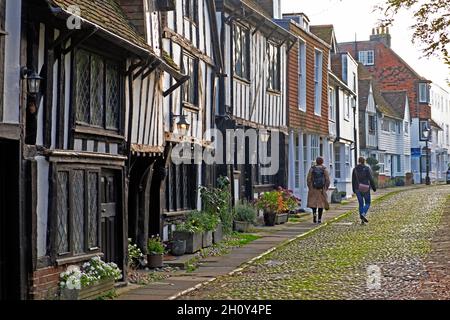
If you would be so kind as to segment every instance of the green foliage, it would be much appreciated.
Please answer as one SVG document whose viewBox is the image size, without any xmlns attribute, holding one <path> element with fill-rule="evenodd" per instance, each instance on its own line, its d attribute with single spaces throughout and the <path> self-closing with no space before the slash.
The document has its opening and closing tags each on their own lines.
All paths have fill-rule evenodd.
<svg viewBox="0 0 450 320">
<path fill-rule="evenodd" d="M 255 208 L 250 204 L 246 202 L 242 203 L 240 203 L 236 205 L 235 210 L 235 220 L 244 222 L 255 223 L 257 216 L 257 212 Z"/>
<path fill-rule="evenodd" d="M 376 159 L 372 157 L 369 157 L 367 160 L 367 164 L 369 165 L 371 169 L 374 174 L 378 173 L 381 168 L 379 165 L 379 161 Z"/>
<path fill-rule="evenodd" d="M 228 177 L 220 177 L 217 181 L 217 188 L 213 188 L 201 187 L 200 192 L 204 208 L 203 207 L 204 211 L 212 215 L 216 215 L 220 220 L 223 226 L 224 233 L 229 235 L 232 231 L 233 227 L 233 214 L 231 204 L 231 200 L 230 183 Z"/>
<path fill-rule="evenodd" d="M 191 233 L 192 234 L 196 233 L 200 233 L 204 231 L 200 225 L 195 221 L 186 221 L 182 223 L 176 225 L 176 231 L 183 232 Z M 193 224 L 194 222 L 195 224 L 195 225 Z"/>
<path fill-rule="evenodd" d="M 217 227 L 220 222 L 220 220 L 218 216 L 214 214 L 212 214 L 208 212 L 204 212 L 194 211 L 187 216 L 187 221 L 190 221 L 192 225 L 194 225 L 198 226 L 201 230 L 206 231 L 212 231 L 216 230 Z"/>
<path fill-rule="evenodd" d="M 300 203 L 300 199 L 296 198 L 291 190 L 286 190 L 280 187 L 276 190 L 262 194 L 255 202 L 257 208 L 261 210 L 273 212 L 279 214 L 297 210 Z"/>
<path fill-rule="evenodd" d="M 447 0 L 384 0 L 384 5 L 376 7 L 378 10 L 384 14 L 384 18 L 380 20 L 382 26 L 389 26 L 393 24 L 395 20 L 395 16 L 403 9 L 411 11 L 415 22 L 411 27 L 414 29 L 413 41 L 423 44 L 423 51 L 426 57 L 439 53 L 443 58 L 445 63 L 450 66 L 450 53 L 449 49 L 450 41 L 450 2 Z"/>
<path fill-rule="evenodd" d="M 165 246 L 164 245 L 159 237 L 153 237 L 148 240 L 147 248 L 149 254 L 159 255 L 160 254 L 164 254 L 165 250 Z"/>
<path fill-rule="evenodd" d="M 132 243 L 132 239 L 128 239 L 128 252 L 129 262 L 129 266 L 133 268 L 136 268 L 139 264 L 140 259 L 142 259 L 144 255 L 143 254 L 141 250 L 139 249 L 137 245 Z"/>
</svg>

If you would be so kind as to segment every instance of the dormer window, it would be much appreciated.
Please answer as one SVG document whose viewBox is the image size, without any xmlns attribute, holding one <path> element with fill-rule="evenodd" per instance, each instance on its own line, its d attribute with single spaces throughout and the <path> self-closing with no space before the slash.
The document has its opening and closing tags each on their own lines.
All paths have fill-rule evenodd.
<svg viewBox="0 0 450 320">
<path fill-rule="evenodd" d="M 372 66 L 375 64 L 374 61 L 374 50 L 369 50 L 367 51 L 360 51 L 359 54 L 359 62 L 366 66 Z"/>
</svg>

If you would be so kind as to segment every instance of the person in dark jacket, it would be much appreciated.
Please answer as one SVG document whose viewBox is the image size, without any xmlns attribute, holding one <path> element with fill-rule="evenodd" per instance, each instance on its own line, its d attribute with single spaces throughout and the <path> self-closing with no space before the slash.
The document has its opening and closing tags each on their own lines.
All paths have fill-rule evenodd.
<svg viewBox="0 0 450 320">
<path fill-rule="evenodd" d="M 365 165 L 366 161 L 364 157 L 360 157 L 358 166 L 353 170 L 352 181 L 353 191 L 356 195 L 358 199 L 359 205 L 359 211 L 362 224 L 368 223 L 367 214 L 371 205 L 371 189 L 376 193 L 376 186 L 373 177 L 372 171 L 369 167 Z"/>
</svg>

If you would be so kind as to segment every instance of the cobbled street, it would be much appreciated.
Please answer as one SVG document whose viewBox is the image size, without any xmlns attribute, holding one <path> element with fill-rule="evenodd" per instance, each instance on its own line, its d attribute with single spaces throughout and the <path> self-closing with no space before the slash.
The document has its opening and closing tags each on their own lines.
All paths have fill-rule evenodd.
<svg viewBox="0 0 450 320">
<path fill-rule="evenodd" d="M 438 186 L 427 189 L 416 189 L 392 194 L 374 203 L 368 217 L 370 221 L 369 225 L 361 226 L 356 212 L 305 237 L 294 241 L 282 247 L 251 264 L 242 271 L 230 276 L 225 276 L 180 299 L 307 299 L 395 299 L 446 298 L 442 294 L 442 288 L 447 286 L 442 281 L 449 281 L 447 276 L 436 280 L 440 273 L 430 274 L 428 267 L 434 263 L 430 259 L 433 255 L 433 242 L 448 243 L 449 239 L 434 238 L 448 214 L 450 186 Z M 439 257 L 448 265 L 450 258 L 447 249 Z M 433 293 L 433 283 L 441 289 Z M 425 289 L 428 295 L 422 294 Z M 434 282 L 429 278 L 434 276 Z"/>
</svg>

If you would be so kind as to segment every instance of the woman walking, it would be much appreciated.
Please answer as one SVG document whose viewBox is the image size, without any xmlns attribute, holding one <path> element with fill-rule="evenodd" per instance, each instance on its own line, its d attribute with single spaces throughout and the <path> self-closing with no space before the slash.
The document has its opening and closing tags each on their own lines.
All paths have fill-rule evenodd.
<svg viewBox="0 0 450 320">
<path fill-rule="evenodd" d="M 308 207 L 313 210 L 313 223 L 322 223 L 322 218 L 324 209 L 329 209 L 329 205 L 326 192 L 330 186 L 330 181 L 329 174 L 326 168 L 323 164 L 324 162 L 323 158 L 318 157 L 316 161 L 316 165 L 311 168 L 308 174 L 307 180 L 308 190 L 309 188 L 308 197 Z"/>
<path fill-rule="evenodd" d="M 352 181 L 353 191 L 357 196 L 359 204 L 359 212 L 361 221 L 363 225 L 369 222 L 366 216 L 368 212 L 371 205 L 371 189 L 376 193 L 376 188 L 371 169 L 365 165 L 366 161 L 364 157 L 360 157 L 358 166 L 353 170 Z"/>
</svg>

